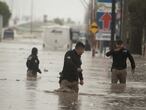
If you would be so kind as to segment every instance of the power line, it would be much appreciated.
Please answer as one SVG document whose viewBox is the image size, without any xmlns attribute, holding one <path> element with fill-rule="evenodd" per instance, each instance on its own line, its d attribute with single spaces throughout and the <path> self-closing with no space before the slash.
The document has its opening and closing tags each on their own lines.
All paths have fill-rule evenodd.
<svg viewBox="0 0 146 110">
<path fill-rule="evenodd" d="M 85 2 L 84 2 L 81 0 L 80 1 L 81 3 L 84 8 L 87 9 L 87 6 L 85 6 Z"/>
<path fill-rule="evenodd" d="M 86 5 L 88 6 L 90 4 L 85 0 L 83 0 Z"/>
</svg>

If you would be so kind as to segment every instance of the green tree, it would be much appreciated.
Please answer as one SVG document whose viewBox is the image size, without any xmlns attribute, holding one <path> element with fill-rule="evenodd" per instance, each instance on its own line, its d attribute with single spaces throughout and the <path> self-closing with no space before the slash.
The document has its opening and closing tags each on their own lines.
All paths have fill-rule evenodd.
<svg viewBox="0 0 146 110">
<path fill-rule="evenodd" d="M 54 21 L 56 24 L 63 25 L 64 23 L 64 19 L 56 18 L 55 17 Z"/>
<path fill-rule="evenodd" d="M 0 0 L 0 13 L 3 17 L 3 25 L 4 27 L 8 25 L 9 20 L 11 16 L 11 13 L 8 6 L 5 2 L 1 2 Z"/>
<path fill-rule="evenodd" d="M 75 24 L 75 22 L 70 18 L 68 18 L 66 22 L 68 23 L 66 24 Z"/>
</svg>

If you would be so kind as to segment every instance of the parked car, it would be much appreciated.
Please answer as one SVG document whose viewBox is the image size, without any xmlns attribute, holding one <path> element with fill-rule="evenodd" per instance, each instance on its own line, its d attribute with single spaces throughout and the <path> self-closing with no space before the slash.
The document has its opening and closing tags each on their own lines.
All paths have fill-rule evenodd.
<svg viewBox="0 0 146 110">
<path fill-rule="evenodd" d="M 8 29 L 4 29 L 3 34 L 3 39 L 14 39 L 14 35 L 15 35 L 14 29 L 10 28 L 6 28 Z"/>
</svg>

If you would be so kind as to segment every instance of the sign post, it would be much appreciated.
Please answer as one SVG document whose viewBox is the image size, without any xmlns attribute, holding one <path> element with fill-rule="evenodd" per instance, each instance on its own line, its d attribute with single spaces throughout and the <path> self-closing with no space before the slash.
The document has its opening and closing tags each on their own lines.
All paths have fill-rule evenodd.
<svg viewBox="0 0 146 110">
<path fill-rule="evenodd" d="M 91 39 L 92 41 L 92 56 L 94 57 L 95 56 L 96 48 L 96 43 L 97 45 L 96 38 L 96 34 L 99 30 L 98 26 L 96 22 L 92 22 L 91 26 L 90 27 L 90 31 L 92 34 L 93 35 Z"/>
</svg>

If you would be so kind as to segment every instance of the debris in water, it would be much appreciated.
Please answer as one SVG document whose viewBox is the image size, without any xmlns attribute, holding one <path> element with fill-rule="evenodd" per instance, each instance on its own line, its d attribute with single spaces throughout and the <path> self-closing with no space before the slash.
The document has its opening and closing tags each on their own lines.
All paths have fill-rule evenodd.
<svg viewBox="0 0 146 110">
<path fill-rule="evenodd" d="M 48 72 L 48 69 L 44 69 L 44 72 Z"/>
<path fill-rule="evenodd" d="M 0 80 L 7 80 L 7 78 L 1 78 Z"/>
</svg>

